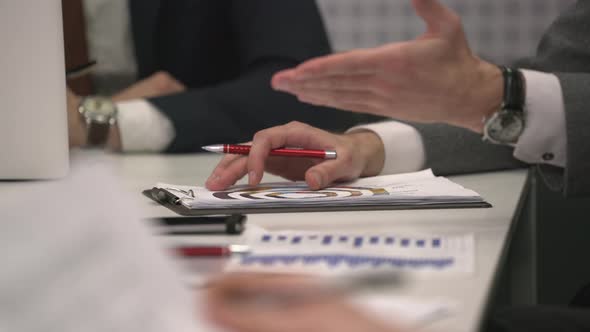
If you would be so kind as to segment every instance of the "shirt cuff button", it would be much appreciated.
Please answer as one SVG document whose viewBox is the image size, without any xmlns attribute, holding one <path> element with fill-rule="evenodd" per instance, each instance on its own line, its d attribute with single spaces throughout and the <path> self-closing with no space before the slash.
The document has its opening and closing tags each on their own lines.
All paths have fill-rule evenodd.
<svg viewBox="0 0 590 332">
<path fill-rule="evenodd" d="M 545 153 L 544 155 L 543 153 L 542 159 L 545 161 L 551 161 L 555 158 L 553 153 Z"/>
</svg>

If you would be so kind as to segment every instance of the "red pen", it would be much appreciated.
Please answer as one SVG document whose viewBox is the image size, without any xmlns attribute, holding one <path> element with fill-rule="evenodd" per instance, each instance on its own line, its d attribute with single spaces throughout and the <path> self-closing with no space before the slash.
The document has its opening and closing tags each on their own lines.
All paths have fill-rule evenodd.
<svg viewBox="0 0 590 332">
<path fill-rule="evenodd" d="M 219 257 L 230 256 L 234 254 L 247 254 L 250 250 L 249 246 L 243 245 L 227 245 L 225 246 L 181 246 L 174 248 L 174 252 L 179 255 L 185 257 Z"/>
<path fill-rule="evenodd" d="M 288 148 L 280 148 L 271 150 L 270 155 L 273 156 L 300 157 L 326 159 L 336 159 L 337 155 L 336 151 L 330 150 L 316 150 L 310 149 Z M 230 154 L 248 155 L 251 147 L 246 145 L 220 144 L 218 145 L 212 145 L 201 147 L 205 150 L 210 152 Z"/>
</svg>

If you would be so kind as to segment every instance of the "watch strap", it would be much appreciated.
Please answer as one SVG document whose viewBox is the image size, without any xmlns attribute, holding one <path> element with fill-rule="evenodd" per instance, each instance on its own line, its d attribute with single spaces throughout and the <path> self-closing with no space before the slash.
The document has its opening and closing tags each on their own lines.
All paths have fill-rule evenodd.
<svg viewBox="0 0 590 332">
<path fill-rule="evenodd" d="M 509 110 L 515 112 L 523 112 L 526 97 L 525 88 L 525 82 L 523 74 L 519 70 L 502 66 L 500 66 L 503 75 L 504 87 L 504 96 L 502 106 L 502 110 Z"/>
<path fill-rule="evenodd" d="M 108 139 L 109 133 L 111 127 L 111 123 L 107 123 L 87 122 L 88 133 L 87 136 L 87 145 L 90 147 L 104 147 L 106 144 Z"/>
</svg>

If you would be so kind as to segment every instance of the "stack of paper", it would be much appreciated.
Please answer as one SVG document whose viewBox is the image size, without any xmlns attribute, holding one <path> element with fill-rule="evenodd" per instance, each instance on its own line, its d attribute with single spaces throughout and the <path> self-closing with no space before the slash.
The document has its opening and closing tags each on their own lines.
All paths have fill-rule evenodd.
<svg viewBox="0 0 590 332">
<path fill-rule="evenodd" d="M 234 186 L 227 190 L 213 192 L 201 187 L 180 186 L 160 183 L 156 187 L 174 194 L 184 206 L 190 209 L 249 208 L 258 208 L 271 207 L 276 208 L 309 207 L 360 206 L 415 206 L 419 207 L 436 206 L 474 205 L 483 206 L 487 204 L 479 194 L 463 187 L 443 177 L 436 177 L 429 169 L 422 172 L 366 178 L 316 191 L 310 190 L 304 182 L 283 182 L 262 184 L 256 187 L 240 186 Z"/>
</svg>

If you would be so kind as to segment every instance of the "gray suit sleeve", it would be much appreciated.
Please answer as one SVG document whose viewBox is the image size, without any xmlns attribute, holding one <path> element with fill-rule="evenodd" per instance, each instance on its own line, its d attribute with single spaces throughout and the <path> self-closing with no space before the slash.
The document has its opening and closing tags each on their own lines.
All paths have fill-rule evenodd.
<svg viewBox="0 0 590 332">
<path fill-rule="evenodd" d="M 526 164 L 519 161 L 512 156 L 513 148 L 490 144 L 482 141 L 481 135 L 475 133 L 465 129 L 443 124 L 413 124 L 412 124 L 421 134 L 425 150 L 426 160 L 426 165 L 431 168 L 437 175 L 447 175 L 480 172 L 526 167 Z"/>
<path fill-rule="evenodd" d="M 579 73 L 590 73 L 590 36 L 587 32 L 590 27 L 590 1 L 580 0 L 561 15 L 552 25 L 544 36 L 534 57 L 517 62 L 517 67 L 555 73 L 560 80 L 564 96 L 566 114 L 567 146 L 567 161 L 565 170 L 544 165 L 540 166 L 542 175 L 550 187 L 562 191 L 569 196 L 590 194 L 590 178 L 584 173 L 590 170 L 590 144 L 586 143 L 590 135 L 587 131 L 590 126 L 590 112 L 586 109 L 590 102 L 590 74 Z M 414 125 L 422 136 L 425 147 L 427 165 L 440 174 L 450 174 L 497 170 L 526 166 L 514 158 L 512 148 L 491 145 L 481 141 L 481 136 L 466 130 L 446 125 Z"/>
</svg>

